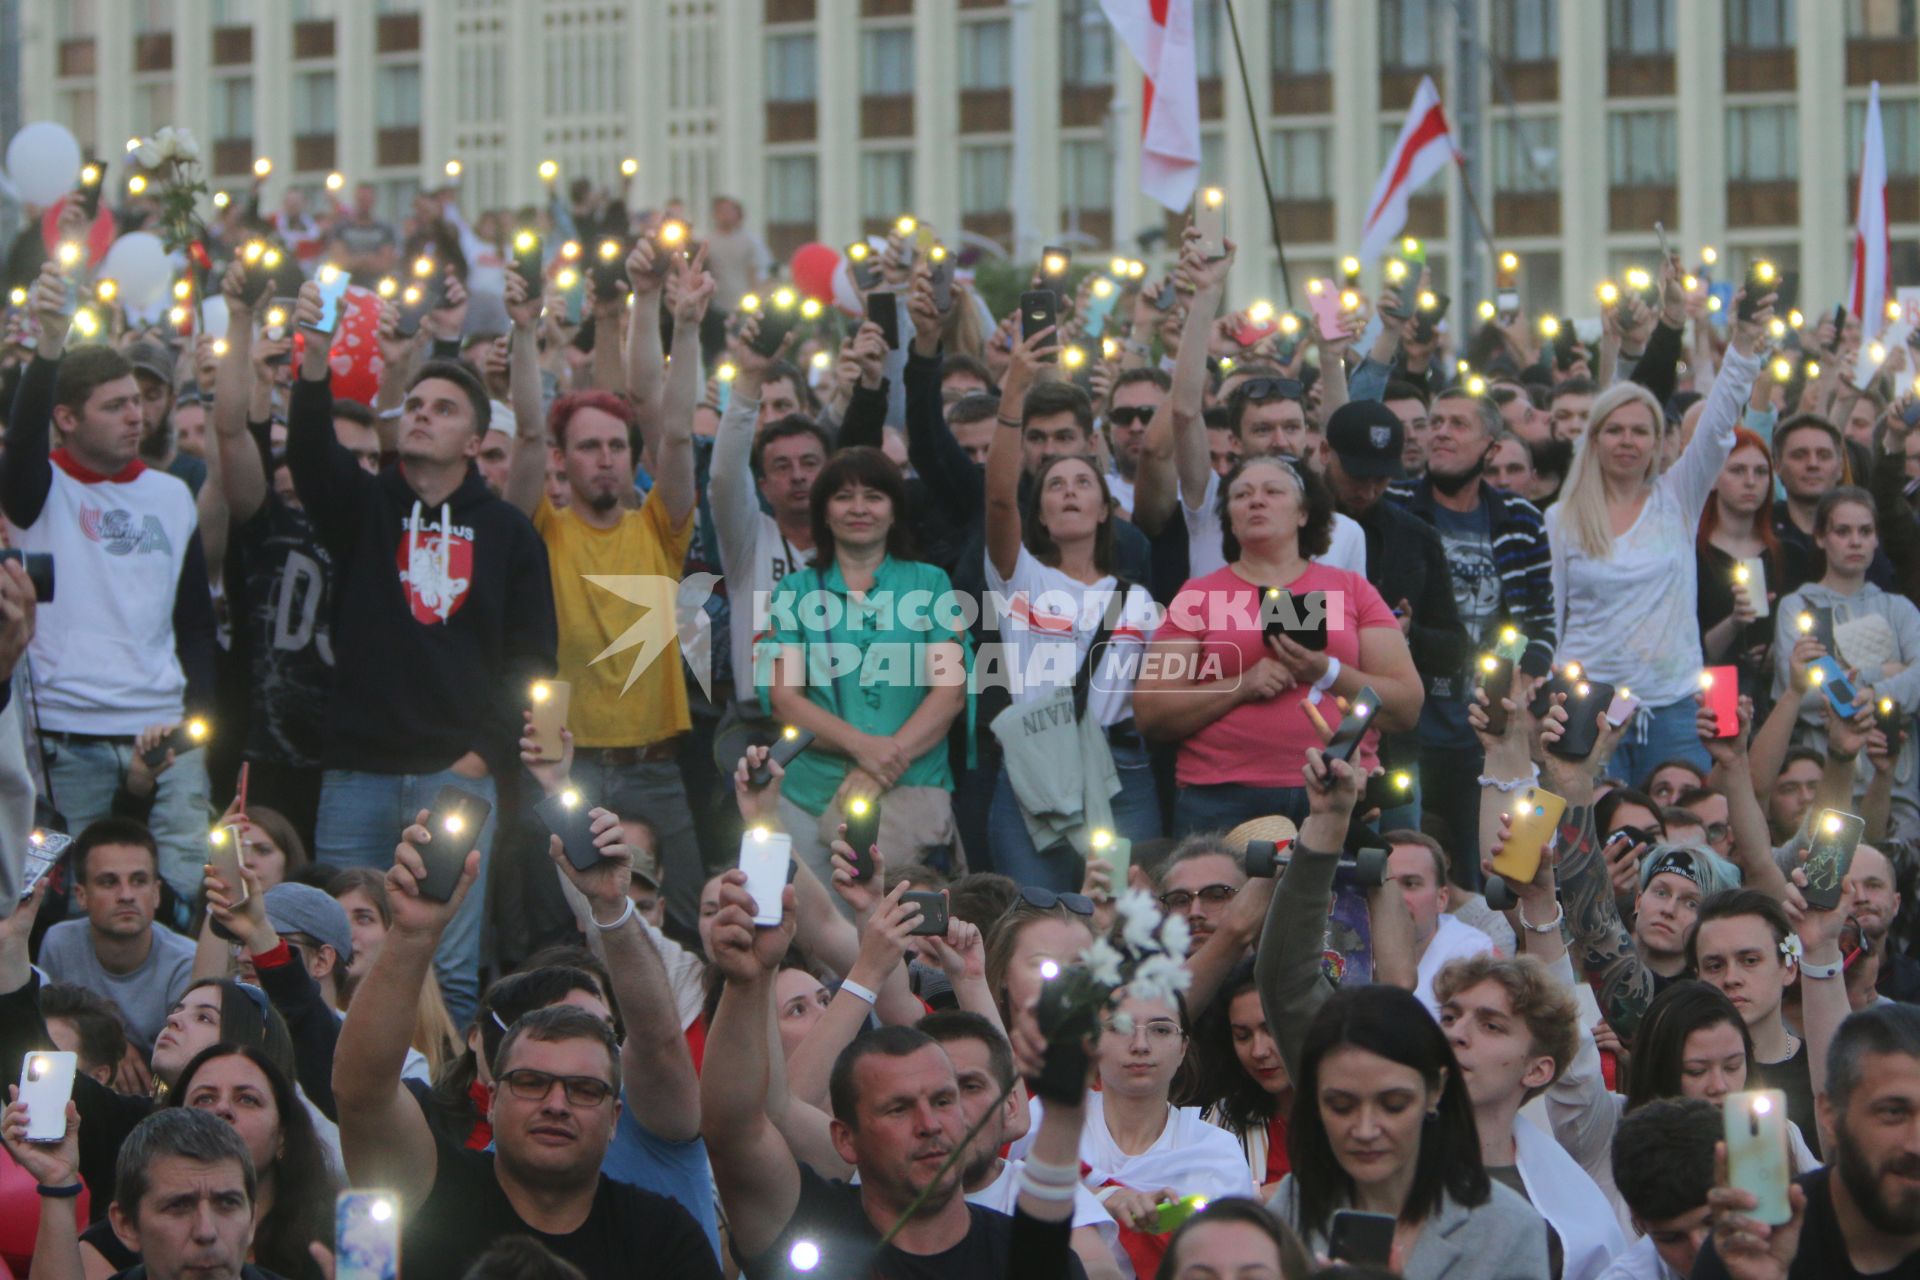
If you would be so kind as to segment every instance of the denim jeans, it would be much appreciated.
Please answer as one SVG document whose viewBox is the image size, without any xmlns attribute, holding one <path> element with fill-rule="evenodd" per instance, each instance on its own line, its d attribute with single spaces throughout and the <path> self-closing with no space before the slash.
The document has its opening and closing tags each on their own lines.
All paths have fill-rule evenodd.
<svg viewBox="0 0 1920 1280">
<path fill-rule="evenodd" d="M 1651 772 L 1664 762 L 1678 760 L 1690 762 L 1705 772 L 1711 769 L 1711 759 L 1696 732 L 1697 703 L 1690 697 L 1658 707 L 1647 708 L 1629 724 L 1607 767 L 1608 775 L 1622 779 L 1629 787 L 1641 787 Z"/>
<path fill-rule="evenodd" d="M 182 902 L 191 904 L 199 901 L 207 852 L 210 789 L 204 749 L 177 753 L 174 764 L 158 775 L 153 805 L 147 824 L 158 844 L 158 871 Z M 51 760 L 50 776 L 53 803 L 68 822 L 70 832 L 77 836 L 89 823 L 110 815 L 114 795 L 122 784 L 132 760 L 134 740 L 70 738 L 50 731 L 44 738 Z"/>
<path fill-rule="evenodd" d="M 706 875 L 688 797 L 677 760 L 608 762 L 608 752 L 590 747 L 577 749 L 570 777 L 591 804 L 604 807 L 624 817 L 643 818 L 654 829 L 669 917 L 691 936 L 698 937 L 698 900 Z"/>
<path fill-rule="evenodd" d="M 493 778 L 471 778 L 446 770 L 426 775 L 399 775 L 328 769 L 323 780 L 316 830 L 315 862 L 332 868 L 367 867 L 384 870 L 392 866 L 393 852 L 403 830 L 414 821 L 420 810 L 431 809 L 441 788 L 449 785 L 485 800 L 497 809 L 498 799 Z M 478 879 L 445 932 L 435 956 L 435 968 L 455 1027 L 466 1028 L 478 1005 L 489 859 L 498 817 L 491 811 L 478 840 L 481 862 Z"/>
<path fill-rule="evenodd" d="M 1298 824 L 1304 821 L 1308 810 L 1308 800 L 1305 788 L 1263 788 L 1234 784 L 1181 786 L 1176 797 L 1173 834 L 1179 838 L 1198 832 L 1216 831 L 1225 832 L 1248 820 L 1275 815 L 1286 816 Z"/>
<path fill-rule="evenodd" d="M 1035 850 L 1004 764 L 995 783 L 988 820 L 993 871 L 1007 875 L 1023 886 L 1041 886 L 1057 892 L 1078 892 L 1084 879 L 1084 863 L 1071 849 Z M 1121 788 L 1110 799 L 1115 833 L 1137 844 L 1161 836 L 1158 803 L 1148 754 L 1143 745 L 1111 749 Z M 1116 894 L 1126 886 L 1114 885 Z"/>
</svg>

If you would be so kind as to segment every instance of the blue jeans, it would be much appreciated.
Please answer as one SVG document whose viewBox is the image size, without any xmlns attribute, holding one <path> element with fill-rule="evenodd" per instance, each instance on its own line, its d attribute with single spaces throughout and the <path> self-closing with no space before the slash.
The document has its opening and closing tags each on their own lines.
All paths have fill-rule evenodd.
<svg viewBox="0 0 1920 1280">
<path fill-rule="evenodd" d="M 1666 761 L 1681 760 L 1694 764 L 1704 773 L 1711 769 L 1711 759 L 1697 735 L 1695 721 L 1698 704 L 1689 697 L 1666 705 L 1646 709 L 1647 714 L 1636 717 L 1615 749 L 1606 771 L 1611 776 L 1622 779 L 1629 787 L 1639 788 L 1658 766 Z"/>
<path fill-rule="evenodd" d="M 1304 821 L 1309 808 L 1305 788 L 1259 788 L 1236 784 L 1181 786 L 1175 802 L 1174 835 L 1181 838 L 1194 833 L 1209 831 L 1226 832 L 1248 820 L 1275 815 L 1286 816 L 1298 824 Z"/>
<path fill-rule="evenodd" d="M 175 762 L 157 776 L 154 802 L 147 824 L 157 842 L 159 874 L 188 908 L 200 898 L 207 852 L 210 789 L 204 748 L 176 754 Z M 50 776 L 53 803 L 68 822 L 70 832 L 77 836 L 89 823 L 110 815 L 114 794 L 122 784 L 132 760 L 134 739 L 68 737 L 51 731 L 44 735 L 51 761 Z"/>
<path fill-rule="evenodd" d="M 1084 870 L 1081 858 L 1064 848 L 1045 853 L 1034 849 L 1004 764 L 995 784 L 988 821 L 993 871 L 1007 875 L 1023 886 L 1034 885 L 1060 892 L 1077 892 L 1082 886 Z M 1115 833 L 1137 844 L 1161 836 L 1159 809 L 1148 754 L 1144 746 L 1114 747 L 1112 753 L 1121 788 L 1110 800 Z M 1126 886 L 1114 885 L 1116 894 Z"/>
<path fill-rule="evenodd" d="M 419 811 L 432 808 L 440 788 L 450 785 L 494 805 L 477 841 L 481 859 L 478 878 L 443 936 L 435 956 L 435 967 L 454 1025 L 465 1029 L 476 1011 L 480 990 L 481 946 L 485 915 L 489 857 L 497 822 L 497 794 L 493 778 L 471 778 L 445 770 L 426 775 L 399 775 L 329 769 L 324 774 L 316 827 L 315 862 L 333 868 L 368 867 L 383 871 L 392 865 L 393 851 L 405 827 L 413 823 Z"/>
</svg>

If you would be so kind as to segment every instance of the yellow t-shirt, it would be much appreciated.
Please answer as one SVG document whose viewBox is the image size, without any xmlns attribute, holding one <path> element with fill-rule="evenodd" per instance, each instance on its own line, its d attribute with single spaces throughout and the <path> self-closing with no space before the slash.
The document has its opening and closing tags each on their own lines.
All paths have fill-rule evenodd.
<svg viewBox="0 0 1920 1280">
<path fill-rule="evenodd" d="M 650 494 L 638 511 L 629 511 L 613 529 L 598 530 L 542 498 L 533 520 L 548 549 L 558 633 L 558 678 L 572 685 L 568 725 L 578 747 L 643 747 L 690 729 L 688 701 L 675 629 L 674 596 L 694 528 L 693 509 L 676 531 L 658 494 Z M 636 673 L 633 666 L 662 635 L 664 629 L 665 646 Z M 589 576 L 620 580 L 611 587 L 588 581 Z M 618 642 L 619 651 L 600 656 Z"/>
</svg>

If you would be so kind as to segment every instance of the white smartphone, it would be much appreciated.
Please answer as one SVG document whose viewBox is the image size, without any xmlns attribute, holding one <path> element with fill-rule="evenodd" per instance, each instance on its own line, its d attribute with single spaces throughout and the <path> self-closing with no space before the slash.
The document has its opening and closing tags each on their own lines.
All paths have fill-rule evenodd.
<svg viewBox="0 0 1920 1280">
<path fill-rule="evenodd" d="M 788 835 L 755 826 L 742 836 L 738 866 L 747 874 L 747 889 L 755 904 L 754 924 L 761 927 L 777 927 L 782 921 L 782 896 L 789 879 L 792 857 L 792 838 Z"/>
<path fill-rule="evenodd" d="M 1764 559 L 1760 557 L 1738 559 L 1734 571 L 1734 581 L 1745 588 L 1756 618 L 1765 618 L 1771 615 L 1768 599 L 1768 591 Z"/>
<path fill-rule="evenodd" d="M 1790 1172 L 1785 1093 L 1776 1089 L 1732 1093 L 1723 1100 L 1723 1111 L 1730 1186 L 1754 1194 L 1757 1204 L 1748 1214 L 1756 1221 L 1775 1226 L 1784 1224 L 1792 1218 L 1788 1194 Z"/>
<path fill-rule="evenodd" d="M 64 1138 L 66 1129 L 66 1108 L 71 1096 L 77 1070 L 77 1055 L 72 1052 L 34 1050 L 25 1055 L 18 1091 L 18 1100 L 29 1108 L 26 1141 L 40 1143 L 58 1143 Z"/>
<path fill-rule="evenodd" d="M 400 1259 L 401 1216 L 398 1198 L 388 1191 L 349 1191 L 340 1192 L 336 1200 L 335 1251 L 335 1280 L 398 1280 Z"/>
</svg>

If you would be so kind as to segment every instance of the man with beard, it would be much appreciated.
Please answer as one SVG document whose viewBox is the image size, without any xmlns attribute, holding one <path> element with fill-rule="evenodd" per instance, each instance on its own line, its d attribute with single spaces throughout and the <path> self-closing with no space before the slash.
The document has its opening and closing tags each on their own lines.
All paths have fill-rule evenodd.
<svg viewBox="0 0 1920 1280">
<path fill-rule="evenodd" d="M 1107 477 L 1109 488 L 1120 508 L 1130 516 L 1133 508 L 1135 479 L 1148 424 L 1169 395 L 1171 382 L 1168 374 L 1156 368 L 1127 369 L 1116 379 L 1104 417 L 1112 458 L 1112 468 Z"/>
<path fill-rule="evenodd" d="M 1478 654 L 1491 648 L 1505 626 L 1515 627 L 1531 641 L 1551 647 L 1556 643 L 1548 543 L 1540 513 L 1527 499 L 1496 489 L 1482 477 L 1501 427 L 1499 413 L 1488 400 L 1454 388 L 1436 395 L 1429 410 L 1426 440 L 1427 470 L 1417 481 L 1388 486 L 1388 498 L 1431 525 L 1440 535 L 1459 618 L 1470 642 L 1467 658 L 1450 674 L 1429 674 L 1418 732 L 1421 747 L 1420 780 L 1424 807 L 1446 821 L 1453 877 L 1463 888 L 1477 887 L 1479 786 L 1483 754 L 1465 719 Z"/>
<path fill-rule="evenodd" d="M 1724 1147 L 1717 1159 L 1718 1184 L 1709 1194 L 1714 1228 L 1694 1267 L 1693 1280 L 1850 1280 L 1857 1277 L 1914 1275 L 1920 1268 L 1920 1084 L 1920 1010 L 1894 1003 L 1851 1013 L 1832 1040 L 1826 1089 L 1819 1100 L 1820 1121 L 1832 1134 L 1837 1156 L 1834 1164 L 1798 1179 L 1789 1194 L 1793 1214 L 1785 1225 L 1770 1227 L 1746 1216 L 1757 1205 L 1753 1195 L 1728 1185 Z"/>
<path fill-rule="evenodd" d="M 1859 845 L 1846 877 L 1856 890 L 1854 916 L 1870 953 L 1878 956 L 1877 993 L 1889 999 L 1912 1003 L 1920 1001 L 1920 961 L 1891 947 L 1888 934 L 1901 909 L 1902 897 L 1898 889 L 1898 874 L 1890 858 L 1872 845 Z"/>
</svg>

